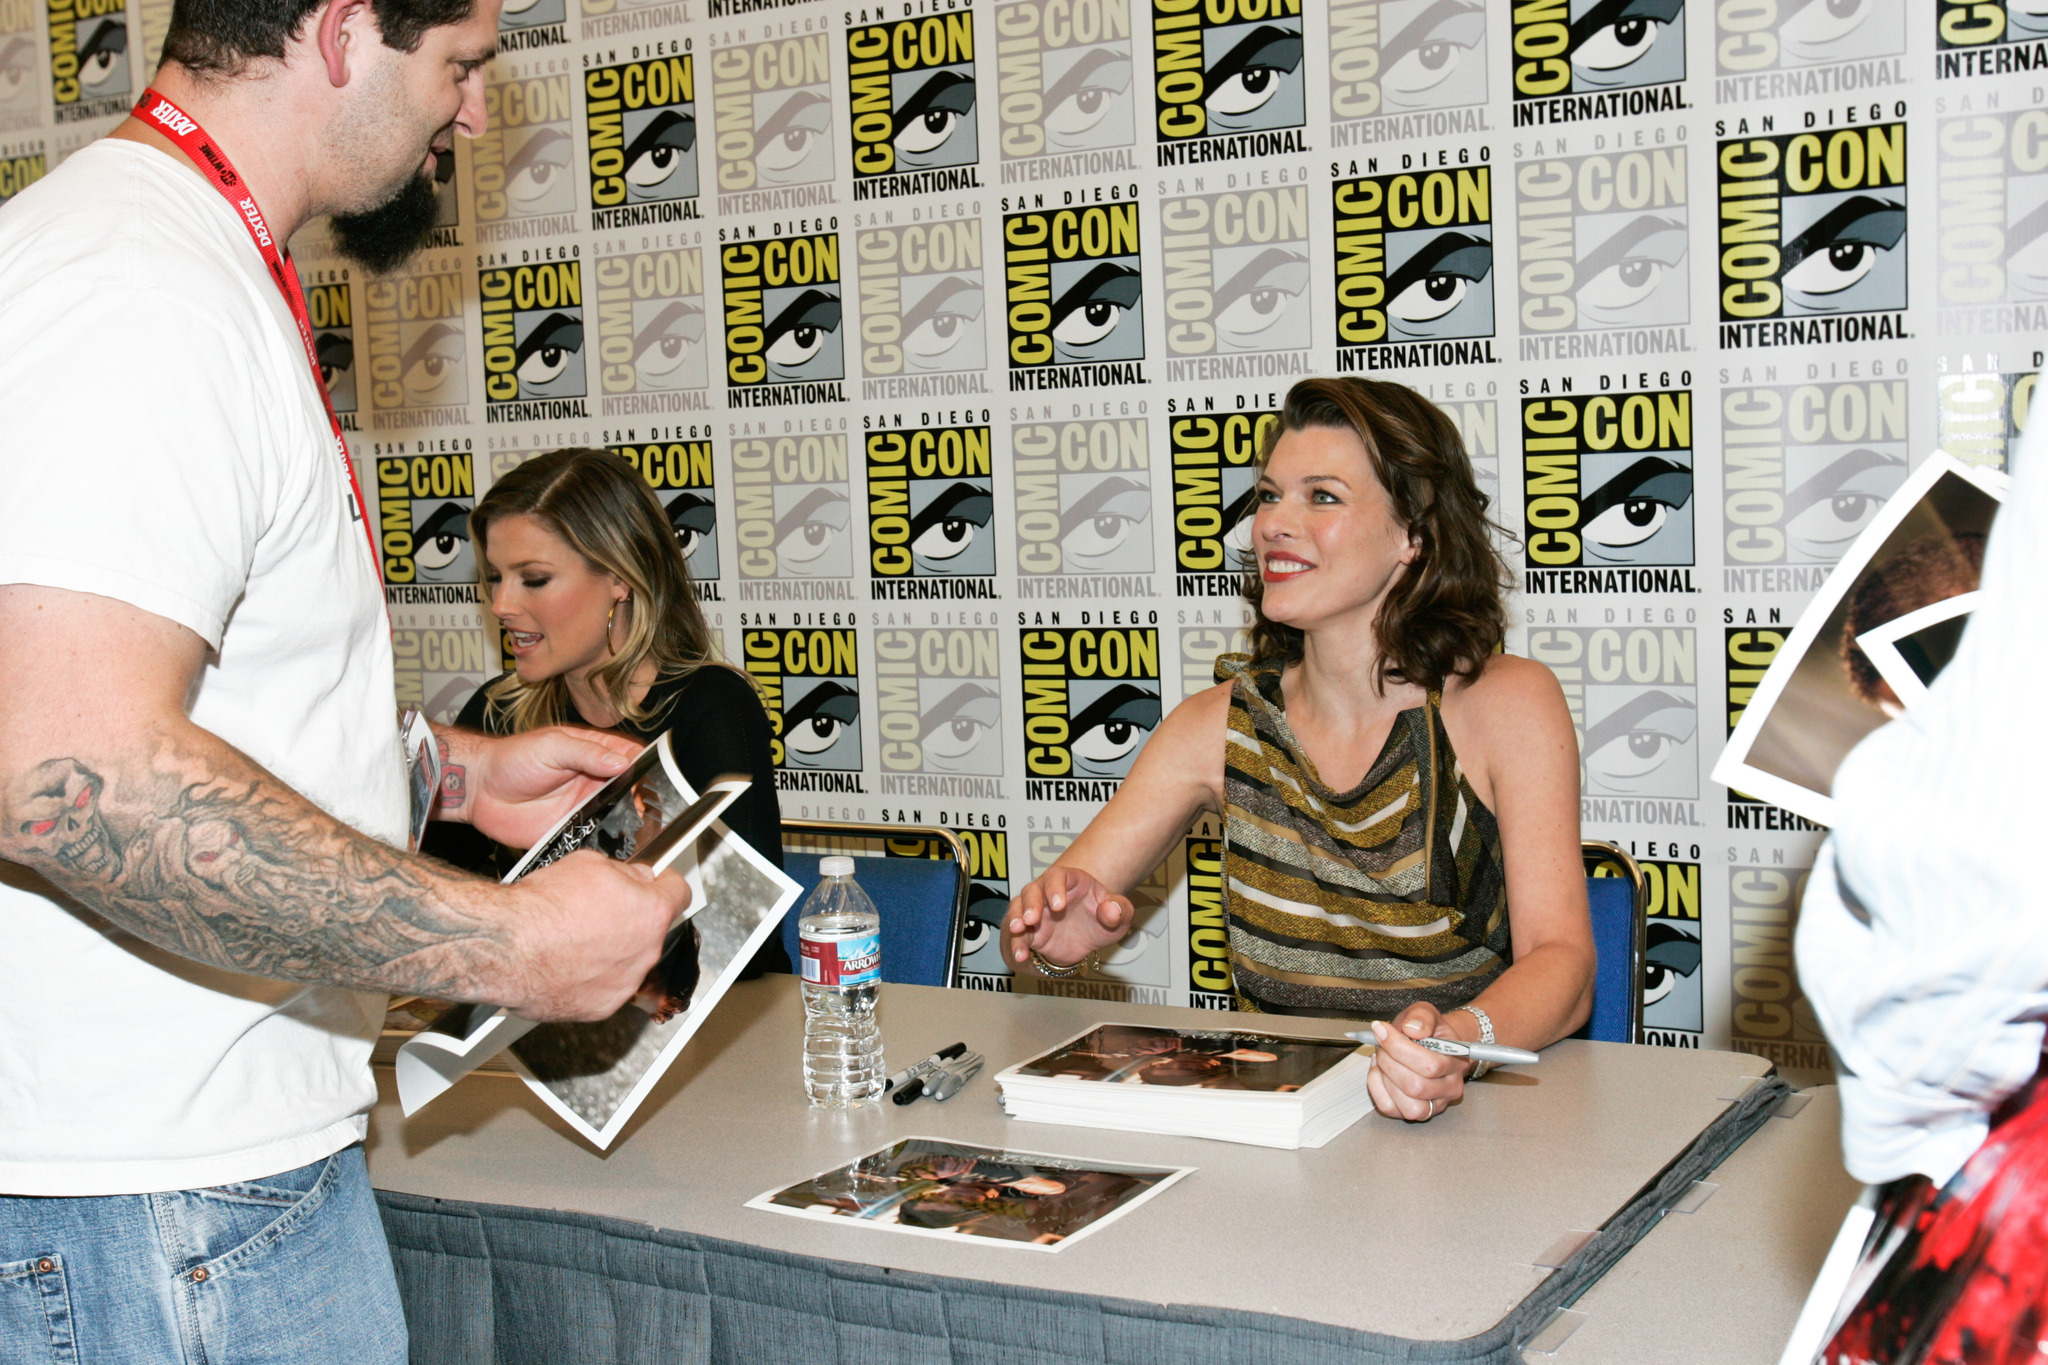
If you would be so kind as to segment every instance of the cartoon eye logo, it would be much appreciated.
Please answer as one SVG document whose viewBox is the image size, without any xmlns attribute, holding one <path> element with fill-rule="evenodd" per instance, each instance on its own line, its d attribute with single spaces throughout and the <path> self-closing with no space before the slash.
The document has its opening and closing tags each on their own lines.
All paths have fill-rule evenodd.
<svg viewBox="0 0 2048 1365">
<path fill-rule="evenodd" d="M 641 191 L 650 191 L 661 186 L 684 166 L 687 153 L 694 147 L 696 127 L 693 112 L 668 109 L 649 123 L 626 149 L 626 167 L 624 176 L 628 184 Z"/>
<path fill-rule="evenodd" d="M 1224 283 L 1215 296 L 1216 327 L 1228 337 L 1243 342 L 1262 334 L 1285 316 L 1288 303 L 1301 296 L 1308 283 L 1310 268 L 1306 255 L 1268 247 Z"/>
<path fill-rule="evenodd" d="M 791 179 L 814 153 L 825 149 L 830 116 L 829 100 L 810 90 L 794 91 L 756 130 L 755 165 L 764 176 L 779 183 Z M 822 175 L 824 168 L 822 164 L 812 169 Z"/>
<path fill-rule="evenodd" d="M 1903 204 L 1858 194 L 1836 205 L 1784 247 L 1783 256 L 1787 268 L 1782 278 L 1785 288 L 1810 299 L 1825 299 L 1849 289 L 1868 276 L 1877 263 L 1879 252 L 1892 250 L 1902 237 L 1907 223 Z"/>
<path fill-rule="evenodd" d="M 838 544 L 849 523 L 850 515 L 848 503 L 844 495 L 829 489 L 819 488 L 812 490 L 776 523 L 778 558 L 784 563 L 800 570 L 813 565 Z"/>
<path fill-rule="evenodd" d="M 1832 560 L 1867 526 L 1878 510 L 1903 481 L 1907 469 L 1904 460 L 1865 448 L 1849 451 L 1787 493 L 1785 533 L 1795 550 L 1808 557 Z"/>
<path fill-rule="evenodd" d="M 14 37 L 0 44 L 0 103 L 11 102 L 28 87 L 34 76 L 34 45 L 25 38 Z"/>
<path fill-rule="evenodd" d="M 979 533 L 987 527 L 993 511 L 992 495 L 985 487 L 960 481 L 951 485 L 911 519 L 910 544 L 913 554 L 920 559 L 940 563 L 956 558 L 972 547 Z"/>
<path fill-rule="evenodd" d="M 1783 23 L 1779 31 L 1780 41 L 1802 57 L 1818 55 L 1847 40 L 1870 18 L 1875 6 L 1867 0 L 1811 0 Z"/>
<path fill-rule="evenodd" d="M 1646 959 L 1644 1002 L 1646 1006 L 1663 999 L 1672 993 L 1680 976 L 1691 976 L 1698 970 L 1703 954 L 1700 941 L 1672 925 L 1653 921 L 1648 926 L 1646 934 Z"/>
<path fill-rule="evenodd" d="M 1670 761 L 1678 749 L 1691 742 L 1697 730 L 1697 709 L 1689 699 L 1661 690 L 1649 690 L 1638 695 L 1589 728 L 1583 742 L 1588 789 L 1601 792 L 1632 793 L 1643 790 L 1640 784 Z"/>
<path fill-rule="evenodd" d="M 1056 342 L 1073 351 L 1084 351 L 1114 334 L 1126 312 L 1137 304 L 1141 293 L 1141 277 L 1137 270 L 1106 262 L 1092 268 L 1054 304 L 1052 334 Z"/>
<path fill-rule="evenodd" d="M 1586 544 L 1615 550 L 1639 544 L 1663 529 L 1672 511 L 1685 506 L 1693 494 L 1692 470 L 1660 457 L 1643 457 L 1582 499 L 1583 535 Z"/>
<path fill-rule="evenodd" d="M 933 764 L 960 770 L 994 734 L 1000 715 L 1000 698 L 994 689 L 982 683 L 965 683 L 949 694 L 925 716 L 920 737 L 927 760 Z"/>
<path fill-rule="evenodd" d="M 704 333 L 704 316 L 702 308 L 693 303 L 678 301 L 666 305 L 636 336 L 634 342 L 634 363 L 642 381 L 656 383 L 676 375 L 690 358 Z"/>
<path fill-rule="evenodd" d="M 782 309 L 766 329 L 767 345 L 765 355 L 770 364 L 782 371 L 792 371 L 815 358 L 824 347 L 828 334 L 837 330 L 841 315 L 841 305 L 838 296 L 816 289 L 806 289 Z"/>
<path fill-rule="evenodd" d="M 1577 263 L 1577 276 L 1583 282 L 1576 291 L 1580 307 L 1600 321 L 1625 312 L 1651 296 L 1685 257 L 1685 223 L 1651 215 L 1640 215 L 1609 237 Z"/>
<path fill-rule="evenodd" d="M 1043 125 L 1050 141 L 1062 146 L 1079 146 L 1079 140 L 1101 123 L 1116 105 L 1115 98 L 1129 90 L 1132 74 L 1131 61 L 1108 49 L 1093 49 L 1081 57 L 1045 92 Z"/>
<path fill-rule="evenodd" d="M 1271 25 L 1262 25 L 1236 44 L 1209 73 L 1209 91 L 1204 100 L 1205 110 L 1225 121 L 1244 118 L 1265 106 L 1280 91 L 1283 78 L 1299 68 L 1303 46 L 1300 34 Z"/>
<path fill-rule="evenodd" d="M 1265 500 L 1259 487 L 1254 484 L 1233 500 L 1223 510 L 1222 517 L 1225 528 L 1224 541 L 1226 546 L 1241 558 L 1244 567 L 1250 568 L 1254 557 L 1253 539 L 1256 508 Z"/>
<path fill-rule="evenodd" d="M 1061 542 L 1063 553 L 1086 567 L 1117 553 L 1149 517 L 1149 489 L 1121 476 L 1113 476 L 1096 483 L 1061 514 Z"/>
<path fill-rule="evenodd" d="M 715 524 L 715 507 L 707 498 L 695 492 L 683 492 L 667 503 L 665 509 L 686 561 L 712 536 Z"/>
<path fill-rule="evenodd" d="M 537 131 L 507 163 L 509 196 L 525 212 L 543 212 L 549 199 L 558 192 L 566 193 L 569 187 L 568 174 L 571 154 L 570 137 L 556 128 L 544 128 Z"/>
<path fill-rule="evenodd" d="M 460 331 L 447 323 L 435 323 L 422 331 L 401 356 L 402 380 L 407 401 L 414 404 L 461 402 L 467 388 L 461 383 L 464 352 Z"/>
<path fill-rule="evenodd" d="M 1161 707 L 1158 694 L 1128 683 L 1121 683 L 1096 698 L 1071 722 L 1075 737 L 1069 745 L 1077 772 L 1092 776 L 1119 775 L 1160 721 Z"/>
<path fill-rule="evenodd" d="M 812 757 L 821 756 L 836 744 L 858 719 L 858 696 L 854 690 L 836 681 L 826 680 L 810 691 L 784 714 L 784 743 L 792 753 Z"/>
<path fill-rule="evenodd" d="M 1383 65 L 1382 88 L 1392 102 L 1405 105 L 1450 79 L 1483 40 L 1485 24 L 1483 7 L 1454 0 L 1438 0 L 1392 37 L 1380 52 Z"/>
<path fill-rule="evenodd" d="M 939 280 L 902 318 L 905 350 L 915 359 L 928 366 L 942 359 L 973 334 L 973 324 L 981 317 L 984 305 L 983 292 L 975 280 L 952 275 Z"/>
<path fill-rule="evenodd" d="M 425 573 L 439 573 L 453 567 L 469 548 L 468 507 L 451 500 L 442 504 L 432 512 L 415 533 L 414 561 L 417 569 Z"/>
<path fill-rule="evenodd" d="M 907 165 L 929 165 L 937 161 L 937 154 L 969 119 L 975 105 L 975 86 L 971 76 L 952 70 L 939 70 L 920 86 L 896 112 L 893 143 L 897 152 Z"/>
<path fill-rule="evenodd" d="M 316 339 L 316 349 L 323 381 L 330 389 L 338 376 L 352 367 L 353 359 L 352 340 L 346 332 L 321 332 Z"/>
<path fill-rule="evenodd" d="M 1604 0 L 1572 24 L 1572 65 L 1576 73 L 1589 77 L 1596 83 L 1611 83 L 1612 73 L 1624 72 L 1645 59 L 1655 50 L 1668 28 L 1683 10 L 1683 0 Z"/>
<path fill-rule="evenodd" d="M 517 348 L 515 372 L 523 389 L 544 385 L 561 377 L 582 347 L 583 329 L 580 319 L 564 313 L 556 312 L 548 315 Z"/>
<path fill-rule="evenodd" d="M 117 20 L 102 24 L 78 50 L 79 78 L 84 85 L 96 88 L 104 84 L 123 67 L 128 38 L 125 23 Z"/>
<path fill-rule="evenodd" d="M 1408 325 L 1432 322 L 1452 312 L 1464 301 L 1471 286 L 1484 279 L 1492 268 L 1491 242 L 1466 233 L 1451 231 L 1440 233 L 1388 277 L 1388 315 Z"/>
</svg>

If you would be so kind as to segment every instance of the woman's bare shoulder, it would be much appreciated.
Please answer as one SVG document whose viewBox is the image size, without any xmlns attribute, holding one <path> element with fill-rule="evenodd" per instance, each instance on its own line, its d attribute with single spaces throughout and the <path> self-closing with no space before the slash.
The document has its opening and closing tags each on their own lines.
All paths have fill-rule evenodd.
<svg viewBox="0 0 2048 1365">
<path fill-rule="evenodd" d="M 1233 683 L 1223 681 L 1183 699 L 1164 717 L 1159 732 L 1161 736 L 1170 734 L 1179 739 L 1213 737 L 1213 732 L 1226 723 L 1230 707 Z"/>
<path fill-rule="evenodd" d="M 1517 727 L 1537 721 L 1568 717 L 1560 684 L 1551 670 L 1540 662 L 1520 656 L 1498 654 L 1490 656 L 1478 674 L 1456 680 L 1444 689 L 1446 712 L 1465 715 L 1469 722 L 1488 730 Z"/>
</svg>

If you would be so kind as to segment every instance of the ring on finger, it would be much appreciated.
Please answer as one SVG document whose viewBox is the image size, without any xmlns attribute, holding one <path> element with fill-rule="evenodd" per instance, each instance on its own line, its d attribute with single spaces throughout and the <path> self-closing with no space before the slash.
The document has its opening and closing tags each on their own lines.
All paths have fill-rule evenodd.
<svg viewBox="0 0 2048 1365">
<path fill-rule="evenodd" d="M 1427 1117 L 1431 1119 L 1435 1117 L 1437 1111 L 1436 1107 L 1439 1101 L 1433 1098 L 1428 1101 L 1429 1108 Z"/>
</svg>

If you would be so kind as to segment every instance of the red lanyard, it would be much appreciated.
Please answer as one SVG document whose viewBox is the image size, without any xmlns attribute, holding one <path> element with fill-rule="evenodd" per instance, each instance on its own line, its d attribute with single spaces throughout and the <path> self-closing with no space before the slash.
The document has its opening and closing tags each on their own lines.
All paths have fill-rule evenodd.
<svg viewBox="0 0 2048 1365">
<path fill-rule="evenodd" d="M 296 322 L 348 481 L 356 519 L 362 524 L 370 546 L 371 566 L 382 586 L 381 562 L 372 524 L 345 437 L 321 370 L 302 287 L 288 254 L 274 240 L 263 213 L 229 161 L 194 119 L 153 89 L 146 89 L 133 112 L 167 135 L 232 206 L 256 246 Z"/>
</svg>

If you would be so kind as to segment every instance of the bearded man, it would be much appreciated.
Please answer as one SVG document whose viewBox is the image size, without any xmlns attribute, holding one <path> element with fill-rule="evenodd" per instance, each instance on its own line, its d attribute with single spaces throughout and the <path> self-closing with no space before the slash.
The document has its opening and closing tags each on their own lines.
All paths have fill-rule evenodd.
<svg viewBox="0 0 2048 1365">
<path fill-rule="evenodd" d="M 409 786 L 396 740 L 392 650 L 374 546 L 285 244 L 309 218 L 332 214 L 338 246 L 372 273 L 392 269 L 421 244 L 453 136 L 484 131 L 483 70 L 495 47 L 500 0 L 177 0 L 156 81 L 127 121 L 0 210 L 0 680 L 0 1356 L 103 1361 L 399 1362 L 407 1358 L 403 1314 L 360 1148 L 375 1091 L 368 1060 L 391 991 L 494 1004 L 540 1019 L 607 1019 L 644 980 L 688 895 L 684 882 L 582 851 L 506 888 L 407 852 Z M 437 731 L 450 781 L 437 813 L 525 847 L 623 767 L 630 743 L 557 728 L 505 739 Z"/>
</svg>

